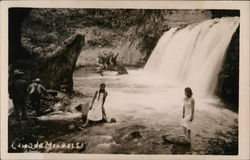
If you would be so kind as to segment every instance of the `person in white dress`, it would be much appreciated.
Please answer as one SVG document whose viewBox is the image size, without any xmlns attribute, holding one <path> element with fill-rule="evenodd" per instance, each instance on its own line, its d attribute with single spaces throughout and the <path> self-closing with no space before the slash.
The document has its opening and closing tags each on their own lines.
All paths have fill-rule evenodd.
<svg viewBox="0 0 250 160">
<path fill-rule="evenodd" d="M 108 94 L 108 93 L 105 89 L 105 84 L 101 83 L 103 84 L 100 84 L 100 89 L 96 91 L 91 103 L 88 114 L 87 115 L 87 119 L 85 123 L 85 124 L 82 125 L 83 128 L 87 126 L 89 123 L 89 121 L 92 121 L 97 122 L 102 120 L 107 121 L 106 115 L 104 107 L 105 101 Z"/>
<path fill-rule="evenodd" d="M 184 91 L 185 91 L 185 95 L 186 97 L 184 99 L 183 114 L 182 118 L 183 118 L 181 122 L 181 126 L 183 127 L 184 134 L 187 136 L 191 143 L 191 134 L 192 122 L 194 117 L 195 101 L 193 97 L 192 96 L 193 94 L 191 88 L 187 87 Z"/>
</svg>

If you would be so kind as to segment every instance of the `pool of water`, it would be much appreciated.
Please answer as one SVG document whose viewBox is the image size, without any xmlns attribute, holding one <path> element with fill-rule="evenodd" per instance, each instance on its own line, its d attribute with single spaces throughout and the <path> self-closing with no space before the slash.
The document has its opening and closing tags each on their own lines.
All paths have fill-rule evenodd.
<svg viewBox="0 0 250 160">
<path fill-rule="evenodd" d="M 182 116 L 182 112 L 184 93 L 184 86 L 179 86 L 176 84 L 164 84 L 159 82 L 153 77 L 148 77 L 140 70 L 129 70 L 129 74 L 118 76 L 113 72 L 106 72 L 103 77 L 96 73 L 87 72 L 83 68 L 74 73 L 74 89 L 86 94 L 93 96 L 101 83 L 105 83 L 108 94 L 105 105 L 108 118 L 116 118 L 118 125 L 113 127 L 116 128 L 132 125 L 142 125 L 146 127 L 147 133 L 145 129 L 140 131 L 147 137 L 148 136 L 152 138 L 147 140 L 161 143 L 161 136 L 165 134 L 170 134 L 179 136 L 183 135 L 182 130 L 179 124 Z M 195 111 L 192 132 L 192 136 L 193 142 L 190 150 L 180 149 L 185 153 L 191 153 L 198 152 L 203 154 L 207 154 L 209 145 L 208 144 L 209 139 L 218 137 L 218 132 L 222 132 L 226 134 L 238 127 L 238 114 L 226 109 L 224 104 L 217 98 L 205 96 L 201 97 L 194 90 L 195 106 Z M 165 153 L 162 146 L 157 149 Z M 133 129 L 125 131 L 129 132 L 137 129 L 132 127 Z M 152 135 L 157 135 L 158 136 L 153 138 Z M 101 130 L 104 128 L 97 127 Z"/>
</svg>

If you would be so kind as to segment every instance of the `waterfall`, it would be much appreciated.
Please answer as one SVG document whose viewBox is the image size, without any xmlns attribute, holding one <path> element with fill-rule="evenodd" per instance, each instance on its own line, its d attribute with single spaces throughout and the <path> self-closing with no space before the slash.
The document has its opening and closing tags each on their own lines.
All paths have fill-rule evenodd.
<svg viewBox="0 0 250 160">
<path fill-rule="evenodd" d="M 190 25 L 183 29 L 176 31 L 178 29 L 173 28 L 166 32 L 160 39 L 157 44 L 144 68 L 144 72 L 151 77 L 156 77 L 166 84 L 172 84 L 184 86 L 189 86 L 193 89 L 206 94 L 213 94 L 215 90 L 217 82 L 217 77 L 222 65 L 227 48 L 231 40 L 233 34 L 236 30 L 239 24 L 239 17 L 223 17 L 225 18 L 207 20 L 197 24 Z"/>
</svg>

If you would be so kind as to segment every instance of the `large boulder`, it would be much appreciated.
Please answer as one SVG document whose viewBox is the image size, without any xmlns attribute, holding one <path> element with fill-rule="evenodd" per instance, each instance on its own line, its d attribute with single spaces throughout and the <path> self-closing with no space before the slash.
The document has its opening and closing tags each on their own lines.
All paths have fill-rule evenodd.
<svg viewBox="0 0 250 160">
<path fill-rule="evenodd" d="M 56 50 L 55 53 L 50 56 L 49 56 L 42 58 L 40 56 L 40 63 L 38 66 L 38 72 L 37 74 L 49 88 L 60 89 L 61 85 L 66 85 L 71 91 L 73 88 L 73 81 L 72 76 L 75 69 L 75 65 L 78 57 L 84 44 L 85 39 L 84 35 L 78 34 L 76 34 L 65 41 L 63 46 Z"/>
<path fill-rule="evenodd" d="M 30 65 L 32 66 L 31 70 L 33 70 L 32 75 L 31 73 L 30 79 L 35 79 L 33 78 L 40 77 L 41 79 L 43 84 L 48 88 L 60 90 L 63 85 L 64 88 L 68 88 L 68 92 L 73 90 L 73 81 L 72 76 L 75 69 L 75 65 L 78 57 L 85 42 L 85 36 L 81 34 L 75 34 L 63 42 L 62 46 L 58 46 L 52 53 L 37 54 L 33 55 L 33 63 Z M 22 41 L 22 45 L 25 47 L 30 44 L 25 43 L 25 41 Z"/>
<path fill-rule="evenodd" d="M 63 88 L 64 91 L 72 91 L 73 85 L 72 74 L 75 68 L 75 64 L 85 43 L 85 35 L 74 32 L 68 25 L 68 16 L 72 15 L 74 11 L 67 9 L 40 9 L 20 10 L 12 9 L 10 20 L 13 21 L 17 18 L 18 20 L 19 13 L 25 13 L 22 18 L 14 27 L 18 27 L 18 32 L 11 37 L 10 48 L 12 49 L 10 53 L 11 54 L 10 65 L 11 66 L 10 73 L 14 72 L 11 70 L 18 68 L 25 72 L 25 78 L 30 84 L 33 79 L 37 77 L 41 78 L 42 83 L 47 88 L 59 90 Z M 20 45 L 25 51 L 25 55 L 21 49 L 14 49 Z M 18 41 L 14 41 L 17 37 Z"/>
</svg>

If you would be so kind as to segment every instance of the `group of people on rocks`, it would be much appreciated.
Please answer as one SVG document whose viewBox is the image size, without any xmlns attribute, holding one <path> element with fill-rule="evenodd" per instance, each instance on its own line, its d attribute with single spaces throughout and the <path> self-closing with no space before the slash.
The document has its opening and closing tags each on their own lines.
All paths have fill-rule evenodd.
<svg viewBox="0 0 250 160">
<path fill-rule="evenodd" d="M 30 102 L 32 107 L 36 112 L 37 117 L 41 114 L 40 110 L 41 102 L 41 95 L 44 94 L 48 94 L 48 93 L 45 87 L 41 84 L 41 80 L 38 78 L 32 81 L 32 82 L 29 86 L 23 76 L 24 76 L 24 72 L 22 72 L 17 69 L 15 70 L 14 71 L 14 80 L 10 83 L 9 88 L 9 95 L 13 102 L 16 120 L 18 121 L 27 119 L 27 105 L 28 99 Z M 87 119 L 86 122 L 79 128 L 83 128 L 87 126 L 92 122 L 98 122 L 100 121 L 107 122 L 106 111 L 105 113 L 104 104 L 108 93 L 105 88 L 106 85 L 103 83 L 101 84 L 100 85 L 100 89 L 96 91 L 91 103 L 89 106 L 89 110 L 87 115 Z"/>
<path fill-rule="evenodd" d="M 41 95 L 43 94 L 47 94 L 47 90 L 45 88 L 41 83 L 41 81 L 38 77 L 34 80 L 32 82 L 29 86 L 23 76 L 24 74 L 24 72 L 22 72 L 17 69 L 15 70 L 14 71 L 14 78 L 12 82 L 10 83 L 9 88 L 9 95 L 13 102 L 16 120 L 20 121 L 22 118 L 23 120 L 27 119 L 27 103 L 28 99 L 30 100 L 32 108 L 35 110 L 37 115 L 40 115 L 40 109 Z"/>
</svg>

